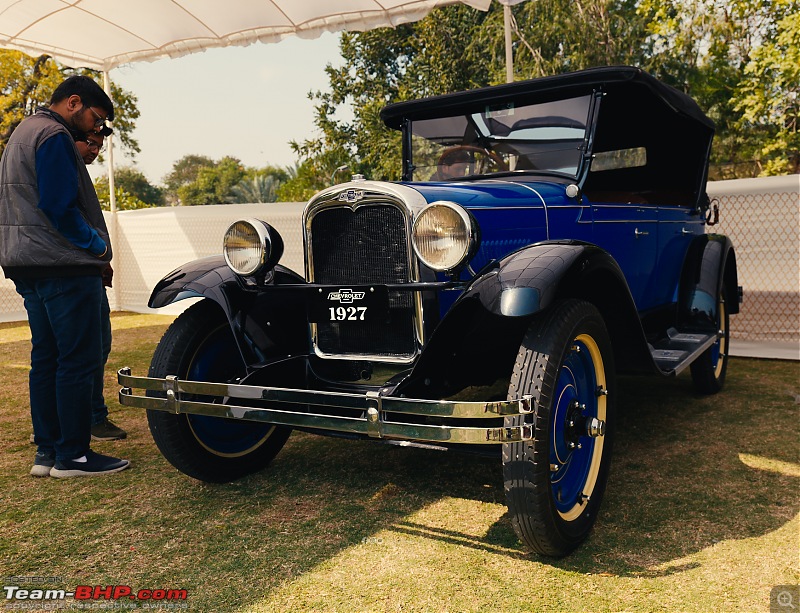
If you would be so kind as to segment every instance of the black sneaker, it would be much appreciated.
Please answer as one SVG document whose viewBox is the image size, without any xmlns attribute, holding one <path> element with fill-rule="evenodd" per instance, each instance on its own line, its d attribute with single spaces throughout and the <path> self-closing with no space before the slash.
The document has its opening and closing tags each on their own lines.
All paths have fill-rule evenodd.
<svg viewBox="0 0 800 613">
<path fill-rule="evenodd" d="M 81 476 L 91 476 L 107 474 L 121 471 L 129 467 L 130 463 L 128 460 L 116 458 L 99 454 L 89 450 L 86 454 L 86 462 L 79 462 L 75 460 L 56 460 L 54 466 L 50 472 L 50 476 L 58 478 L 63 478 Z"/>
<path fill-rule="evenodd" d="M 34 464 L 30 471 L 30 475 L 34 477 L 46 477 L 50 475 L 52 469 L 55 464 L 55 459 L 54 455 L 40 452 L 37 452 L 35 456 Z"/>
<path fill-rule="evenodd" d="M 95 441 L 108 441 L 125 439 L 127 436 L 127 432 L 120 428 L 108 419 L 105 420 L 105 421 L 91 427 L 91 439 Z"/>
</svg>

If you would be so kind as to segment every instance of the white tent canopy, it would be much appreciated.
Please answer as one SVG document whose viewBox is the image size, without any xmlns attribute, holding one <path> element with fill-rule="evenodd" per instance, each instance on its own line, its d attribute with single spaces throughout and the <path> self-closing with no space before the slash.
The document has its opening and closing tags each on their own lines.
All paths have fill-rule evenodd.
<svg viewBox="0 0 800 613">
<path fill-rule="evenodd" d="M 277 42 L 291 35 L 307 38 L 318 38 L 322 33 L 346 30 L 361 31 L 384 26 L 393 26 L 421 19 L 436 7 L 460 2 L 481 10 L 487 10 L 492 0 L 0 0 L 0 48 L 15 49 L 34 56 L 45 54 L 68 66 L 90 68 L 106 72 L 121 64 L 177 57 L 211 48 Z M 522 0 L 499 0 L 504 4 L 514 4 Z"/>
<path fill-rule="evenodd" d="M 0 0 L 0 48 L 17 50 L 33 56 L 48 55 L 66 66 L 90 68 L 104 72 L 104 88 L 109 91 L 108 71 L 122 64 L 178 57 L 210 48 L 276 42 L 293 35 L 303 38 L 316 38 L 324 33 L 346 30 L 362 31 L 420 20 L 436 7 L 459 3 L 487 11 L 492 0 Z M 507 80 L 513 80 L 513 69 L 511 64 L 510 7 L 525 0 L 498 0 L 505 9 Z M 113 165 L 113 149 L 109 146 L 108 156 L 111 211 L 116 211 Z"/>
</svg>

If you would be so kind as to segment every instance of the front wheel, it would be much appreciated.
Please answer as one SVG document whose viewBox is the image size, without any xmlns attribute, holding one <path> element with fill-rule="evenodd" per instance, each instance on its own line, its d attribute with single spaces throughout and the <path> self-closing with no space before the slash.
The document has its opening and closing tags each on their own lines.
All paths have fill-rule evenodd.
<svg viewBox="0 0 800 613">
<path fill-rule="evenodd" d="M 181 472 L 202 481 L 222 483 L 231 481 L 264 468 L 282 448 L 291 432 L 289 428 L 249 421 L 149 410 L 147 414 L 151 433 L 159 449 L 166 459 Z M 149 372 L 150 377 L 163 378 L 168 375 L 176 375 L 179 379 L 215 382 L 230 382 L 246 373 L 228 322 L 220 308 L 212 302 L 205 300 L 192 306 L 176 319 L 164 334 L 153 356 Z M 197 397 L 191 399 L 206 402 L 214 402 L 213 398 Z"/>
<path fill-rule="evenodd" d="M 587 537 L 595 521 L 607 481 L 615 421 L 614 401 L 615 383 L 612 348 L 603 318 L 592 304 L 576 300 L 566 300 L 556 304 L 532 323 L 520 346 L 508 392 L 509 400 L 530 394 L 534 399 L 535 436 L 533 441 L 503 444 L 503 467 L 506 498 L 514 529 L 521 540 L 534 551 L 547 556 L 560 557 L 569 553 Z M 526 418 L 517 416 L 506 419 L 511 426 L 518 425 Z"/>
</svg>

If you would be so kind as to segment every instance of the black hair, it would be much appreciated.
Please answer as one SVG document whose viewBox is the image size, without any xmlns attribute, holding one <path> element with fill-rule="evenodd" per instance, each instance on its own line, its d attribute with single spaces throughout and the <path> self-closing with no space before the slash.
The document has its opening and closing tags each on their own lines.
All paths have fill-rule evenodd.
<svg viewBox="0 0 800 613">
<path fill-rule="evenodd" d="M 54 91 L 51 97 L 50 104 L 55 104 L 68 98 L 73 95 L 78 95 L 83 103 L 87 106 L 94 106 L 99 107 L 105 110 L 109 121 L 113 121 L 114 117 L 114 112 L 113 105 L 110 99 L 103 89 L 90 77 L 79 75 L 73 75 L 68 78 L 59 85 Z"/>
<path fill-rule="evenodd" d="M 98 136 L 107 137 L 113 133 L 113 129 L 106 125 L 105 125 L 100 128 L 86 132 L 78 131 L 70 128 L 70 133 L 74 141 L 79 142 L 87 142 L 89 134 L 94 134 Z"/>
</svg>

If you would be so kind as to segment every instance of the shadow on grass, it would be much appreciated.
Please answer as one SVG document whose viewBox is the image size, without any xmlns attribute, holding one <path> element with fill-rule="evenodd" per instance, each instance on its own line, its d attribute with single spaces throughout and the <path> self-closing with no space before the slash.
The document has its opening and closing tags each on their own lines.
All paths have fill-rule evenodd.
<svg viewBox="0 0 800 613">
<path fill-rule="evenodd" d="M 141 410 L 113 408 L 130 434 L 129 441 L 97 448 L 104 453 L 123 453 L 134 462 L 131 471 L 85 482 L 23 479 L 33 450 L 21 441 L 29 430 L 25 388 L 6 401 L 15 412 L 1 419 L 0 441 L 11 454 L 0 480 L 8 504 L 0 521 L 3 532 L 15 537 L 0 548 L 0 562 L 7 574 L 42 573 L 88 582 L 184 587 L 194 594 L 192 605 L 202 610 L 229 610 L 252 603 L 385 529 L 400 536 L 488 552 L 519 564 L 534 563 L 578 573 L 654 577 L 683 572 L 698 564 L 684 559 L 718 542 L 762 536 L 781 527 L 798 513 L 797 477 L 744 465 L 740 453 L 798 465 L 797 365 L 733 359 L 725 391 L 713 397 L 695 397 L 688 379 L 623 378 L 620 383 L 619 421 L 609 488 L 594 532 L 583 546 L 563 560 L 550 560 L 527 552 L 515 537 L 508 514 L 498 516 L 498 505 L 505 505 L 500 460 L 296 434 L 268 468 L 235 483 L 211 486 L 185 477 L 168 465 L 153 445 Z M 123 330 L 118 339 L 132 341 L 133 348 L 114 353 L 109 368 L 124 364 L 145 372 L 156 332 L 164 328 Z M 448 498 L 465 502 L 463 516 L 425 518 L 422 512 Z M 484 502 L 492 512 L 474 521 L 475 504 Z M 26 351 L 21 343 L 12 353 Z"/>
<path fill-rule="evenodd" d="M 732 359 L 724 391 L 714 396 L 696 396 L 688 376 L 674 380 L 628 377 L 620 378 L 619 420 L 611 474 L 604 502 L 595 530 L 585 545 L 569 557 L 552 563 L 557 567 L 582 572 L 651 577 L 680 573 L 698 564 L 680 560 L 723 541 L 749 539 L 773 532 L 794 518 L 800 510 L 798 492 L 800 423 L 796 398 L 799 383 L 797 363 Z M 791 471 L 769 470 L 750 467 L 742 461 L 742 454 L 750 454 L 796 468 Z"/>
<path fill-rule="evenodd" d="M 606 498 L 595 530 L 586 544 L 564 560 L 550 560 L 526 553 L 515 537 L 507 514 L 482 537 L 395 519 L 392 530 L 518 558 L 526 557 L 571 571 L 652 578 L 692 569 L 698 563 L 679 563 L 681 559 L 724 541 L 756 538 L 778 529 L 800 512 L 797 474 L 749 466 L 742 461 L 743 453 L 798 467 L 798 444 L 797 364 L 733 359 L 725 391 L 715 396 L 696 396 L 688 376 L 675 380 L 629 377 L 621 378 L 618 426 L 614 462 Z M 504 504 L 499 460 L 447 456 L 416 450 L 405 450 L 406 456 L 390 460 L 397 452 L 390 452 L 378 466 L 368 449 L 366 463 L 355 468 L 365 487 L 374 480 L 390 480 L 409 493 L 412 508 L 428 504 L 445 495 Z"/>
<path fill-rule="evenodd" d="M 619 423 L 610 484 L 596 528 L 587 542 L 570 556 L 557 561 L 528 553 L 516 538 L 506 513 L 481 536 L 415 521 L 409 516 L 445 497 L 504 504 L 500 460 L 300 435 L 299 443 L 282 452 L 268 470 L 232 485 L 209 488 L 207 494 L 222 506 L 228 505 L 234 492 L 236 501 L 246 508 L 255 496 L 266 511 L 265 525 L 283 515 L 289 535 L 302 533 L 304 557 L 294 571 L 302 573 L 348 545 L 354 545 L 381 529 L 583 573 L 644 577 L 657 577 L 683 572 L 699 564 L 681 560 L 720 542 L 761 536 L 779 528 L 798 514 L 797 477 L 749 467 L 739 459 L 743 452 L 797 464 L 797 408 L 791 389 L 791 368 L 773 369 L 768 363 L 733 361 L 727 390 L 714 397 L 696 397 L 688 379 L 622 378 Z M 754 399 L 752 377 L 765 384 Z M 313 528 L 313 534 L 304 534 L 304 526 Z"/>
<path fill-rule="evenodd" d="M 564 559 L 555 560 L 524 553 L 518 542 L 514 551 L 503 552 L 513 557 L 525 557 L 570 571 L 621 576 L 656 577 L 683 572 L 699 565 L 695 562 L 680 563 L 681 559 L 721 542 L 758 537 L 779 529 L 800 512 L 798 485 L 800 475 L 798 401 L 798 363 L 751 360 L 732 360 L 725 391 L 715 396 L 696 396 L 688 376 L 673 380 L 631 377 L 621 377 L 617 433 L 611 475 L 602 510 L 592 535 L 583 546 Z M 401 525 L 397 529 L 464 546 L 497 550 L 498 543 L 508 547 L 510 538 L 515 540 L 507 513 L 482 540 L 462 534 Z M 744 463 L 742 457 L 752 455 L 765 459 L 763 468 L 754 468 Z M 502 501 L 502 486 L 498 482 L 492 495 Z M 788 465 L 792 470 L 779 470 Z"/>
</svg>

